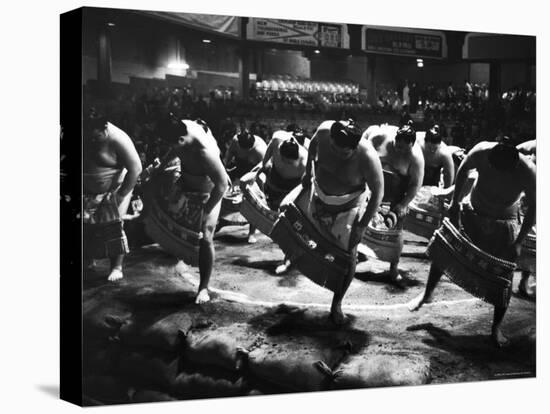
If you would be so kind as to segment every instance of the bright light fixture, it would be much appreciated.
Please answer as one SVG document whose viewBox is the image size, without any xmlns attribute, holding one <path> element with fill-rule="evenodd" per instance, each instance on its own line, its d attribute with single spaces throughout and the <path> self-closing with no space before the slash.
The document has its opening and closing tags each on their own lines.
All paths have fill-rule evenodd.
<svg viewBox="0 0 550 414">
<path fill-rule="evenodd" d="M 211 43 L 211 40 L 207 39 L 203 39 L 202 42 L 205 43 Z"/>
<path fill-rule="evenodd" d="M 316 49 L 314 51 L 315 54 L 320 54 L 320 50 Z"/>
<path fill-rule="evenodd" d="M 111 27 L 114 27 L 115 25 L 116 24 L 112 22 L 108 22 L 107 25 Z"/>
<path fill-rule="evenodd" d="M 417 63 L 423 63 L 423 59 L 419 58 L 416 59 Z"/>
<path fill-rule="evenodd" d="M 181 62 L 172 62 L 168 64 L 168 68 L 171 69 L 185 70 L 189 69 L 189 65 L 187 63 Z"/>
<path fill-rule="evenodd" d="M 423 62 L 417 62 L 417 67 L 421 68 L 422 67 L 424 66 Z"/>
</svg>

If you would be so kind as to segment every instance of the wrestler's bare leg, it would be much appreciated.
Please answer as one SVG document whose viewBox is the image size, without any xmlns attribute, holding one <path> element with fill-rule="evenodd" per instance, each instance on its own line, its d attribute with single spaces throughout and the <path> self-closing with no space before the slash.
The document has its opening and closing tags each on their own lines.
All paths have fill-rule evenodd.
<svg viewBox="0 0 550 414">
<path fill-rule="evenodd" d="M 443 274 L 443 272 L 432 263 L 430 270 L 426 286 L 425 291 L 415 298 L 409 302 L 409 311 L 416 311 L 420 309 L 424 303 L 431 303 L 432 299 L 433 292 Z"/>
<path fill-rule="evenodd" d="M 349 272 L 344 281 L 342 288 L 340 292 L 335 292 L 333 296 L 332 304 L 331 305 L 330 318 L 335 325 L 340 326 L 344 324 L 345 320 L 345 316 L 341 308 L 343 298 L 349 287 L 354 277 L 356 268 L 356 261 L 357 247 L 355 247 L 351 253 L 350 268 Z"/>
<path fill-rule="evenodd" d="M 110 273 L 108 277 L 108 281 L 113 282 L 119 280 L 123 278 L 122 267 L 124 256 L 123 254 L 110 258 L 111 264 L 111 269 Z"/>
<path fill-rule="evenodd" d="M 285 257 L 282 264 L 281 264 L 275 269 L 275 273 L 278 275 L 286 273 L 292 267 L 292 263 L 289 257 L 290 256 L 285 255 Z"/>
<path fill-rule="evenodd" d="M 403 283 L 404 282 L 403 277 L 399 274 L 398 266 L 403 247 L 403 236 L 401 231 L 399 242 L 400 242 L 399 253 L 396 260 L 390 263 L 390 267 L 389 271 L 390 281 L 400 287 L 404 288 Z M 402 221 L 401 224 L 396 225 L 398 226 L 402 226 Z"/>
<path fill-rule="evenodd" d="M 249 228 L 248 239 L 247 238 L 248 243 L 253 244 L 257 242 L 257 240 L 255 237 L 256 227 L 251 224 L 249 224 Z"/>
<path fill-rule="evenodd" d="M 390 263 L 389 275 L 392 282 L 396 282 L 399 283 L 403 281 L 403 279 L 398 270 L 399 258 L 398 260 Z"/>
<path fill-rule="evenodd" d="M 197 304 L 207 303 L 210 299 L 208 288 L 209 283 L 212 272 L 215 256 L 213 237 L 220 210 L 221 203 L 219 203 L 209 217 L 206 218 L 203 227 L 203 237 L 200 242 L 199 249 L 199 267 L 200 281 L 197 296 L 195 302 Z"/>
<path fill-rule="evenodd" d="M 495 306 L 494 312 L 494 316 L 491 334 L 491 339 L 494 345 L 499 348 L 504 346 L 508 344 L 508 340 L 502 332 L 501 327 L 502 321 L 507 310 L 507 306 L 503 307 L 499 307 Z"/>
<path fill-rule="evenodd" d="M 195 302 L 197 304 L 207 303 L 210 299 L 208 291 L 208 286 L 212 271 L 215 257 L 213 242 L 204 238 L 200 241 L 199 254 L 199 266 L 200 282 L 197 296 Z"/>
<path fill-rule="evenodd" d="M 529 291 L 529 283 L 530 272 L 528 271 L 522 271 L 521 278 L 521 279 L 518 286 L 518 290 L 519 294 L 525 297 L 531 297 L 534 293 Z"/>
</svg>

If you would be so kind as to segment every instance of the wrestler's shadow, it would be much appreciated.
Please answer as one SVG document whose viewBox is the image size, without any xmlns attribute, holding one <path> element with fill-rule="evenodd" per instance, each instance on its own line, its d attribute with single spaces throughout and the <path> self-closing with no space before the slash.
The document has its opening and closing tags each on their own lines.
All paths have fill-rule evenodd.
<svg viewBox="0 0 550 414">
<path fill-rule="evenodd" d="M 293 337 L 307 337 L 321 346 L 341 349 L 348 353 L 356 353 L 368 346 L 371 341 L 371 336 L 368 332 L 354 328 L 356 317 L 352 315 L 345 315 L 345 322 L 341 325 L 335 325 L 331 320 L 327 311 L 303 308 L 282 304 L 262 314 L 254 317 L 248 321 L 250 325 L 265 332 L 270 336 L 280 336 L 287 335 Z"/>
<path fill-rule="evenodd" d="M 390 274 L 389 270 L 378 272 L 367 270 L 356 271 L 355 278 L 364 282 L 372 282 L 384 284 L 389 293 L 405 292 L 409 288 L 418 286 L 423 283 L 411 276 L 411 272 L 403 270 L 399 270 L 399 274 L 401 275 L 401 280 L 396 281 Z"/>
<path fill-rule="evenodd" d="M 134 249 L 125 257 L 124 266 L 126 268 L 145 263 L 152 266 L 173 266 L 178 263 L 179 260 L 173 255 L 167 252 L 157 244 L 153 244 L 149 245 L 143 246 Z"/>
<path fill-rule="evenodd" d="M 246 234 L 242 235 L 237 235 L 225 233 L 221 234 L 215 234 L 214 239 L 217 241 L 222 242 L 229 245 L 232 245 L 247 244 L 247 236 Z"/>
<path fill-rule="evenodd" d="M 523 363 L 529 359 L 529 355 L 534 355 L 536 351 L 536 345 L 531 336 L 527 335 L 521 335 L 508 338 L 509 342 L 506 346 L 499 348 L 495 347 L 488 334 L 460 335 L 453 335 L 448 331 L 442 328 L 437 327 L 431 323 L 425 323 L 406 327 L 407 331 L 426 331 L 432 338 L 425 338 L 421 341 L 430 346 L 455 354 L 459 354 L 470 359 L 477 360 L 481 360 L 485 362 L 520 359 Z"/>
<path fill-rule="evenodd" d="M 295 287 L 298 283 L 297 279 L 301 274 L 299 270 L 295 267 L 290 267 L 286 272 L 278 274 L 276 271 L 277 267 L 283 263 L 283 259 L 275 260 L 253 260 L 248 256 L 242 255 L 236 258 L 230 263 L 237 266 L 247 267 L 251 269 L 256 269 L 263 270 L 265 275 L 280 277 L 281 279 L 279 285 L 286 287 Z"/>
</svg>

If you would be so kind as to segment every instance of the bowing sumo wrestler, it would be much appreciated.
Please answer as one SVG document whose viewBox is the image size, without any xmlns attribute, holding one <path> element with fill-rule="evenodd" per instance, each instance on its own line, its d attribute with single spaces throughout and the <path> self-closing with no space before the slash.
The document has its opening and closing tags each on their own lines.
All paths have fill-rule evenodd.
<svg viewBox="0 0 550 414">
<path fill-rule="evenodd" d="M 177 184 L 185 192 L 196 194 L 200 193 L 204 195 L 204 200 L 202 206 L 202 217 L 200 225 L 202 236 L 200 240 L 198 264 L 200 276 L 200 282 L 195 303 L 200 304 L 210 300 L 208 286 L 215 259 L 213 236 L 220 210 L 222 198 L 228 187 L 230 181 L 220 157 L 220 151 L 216 141 L 207 125 L 201 121 L 182 120 L 173 125 L 167 138 L 170 142 L 172 148 L 157 170 L 162 171 L 165 166 L 176 157 L 180 159 L 181 169 L 181 176 Z"/>
<path fill-rule="evenodd" d="M 442 140 L 438 125 L 435 125 L 427 131 L 424 136 L 417 136 L 417 141 L 423 153 L 425 163 L 424 170 L 423 186 L 432 186 L 439 187 L 442 173 L 443 175 L 443 188 L 448 188 L 452 186 L 454 182 L 455 172 L 454 164 L 451 150 Z"/>
<path fill-rule="evenodd" d="M 263 139 L 251 133 L 247 130 L 244 130 L 235 135 L 230 143 L 224 159 L 224 164 L 227 168 L 232 183 L 234 183 L 246 173 L 250 171 L 263 160 L 267 146 Z M 252 243 L 256 242 L 254 235 L 256 229 L 253 225 L 249 225 L 248 243 Z"/>
<path fill-rule="evenodd" d="M 525 155 L 529 159 L 536 165 L 536 140 L 530 140 L 517 145 L 516 147 L 521 154 Z M 531 271 L 524 268 L 522 268 L 522 276 L 520 282 L 518 286 L 518 291 L 522 296 L 527 297 L 533 297 L 534 293 L 532 289 L 530 289 L 529 284 L 529 280 L 531 275 Z M 532 236 L 536 236 L 536 226 L 534 225 L 531 232 Z M 532 258 L 537 262 L 536 261 L 536 257 Z"/>
<path fill-rule="evenodd" d="M 506 143 L 489 142 L 485 141 L 477 144 L 468 154 L 459 168 L 456 178 L 455 191 L 449 213 L 450 222 L 458 229 L 462 228 L 473 244 L 484 252 L 513 263 L 520 254 L 522 244 L 535 221 L 536 195 L 536 172 L 534 164 L 513 146 Z M 410 303 L 411 311 L 418 310 L 423 304 L 431 301 L 433 292 L 443 273 L 442 267 L 432 262 L 425 291 Z M 491 338 L 495 345 L 500 346 L 508 342 L 501 330 L 501 324 L 508 306 L 509 296 L 501 303 L 495 304 Z M 478 175 L 470 196 L 470 202 L 459 209 L 464 196 L 464 187 L 471 169 L 477 169 Z M 525 194 L 527 209 L 525 217 L 520 227 L 518 216 L 520 205 L 520 197 Z"/>
<path fill-rule="evenodd" d="M 308 154 L 307 148 L 301 145 L 293 132 L 281 131 L 275 131 L 268 146 L 258 174 L 264 172 L 266 175 L 266 180 L 264 186 L 264 192 L 268 205 L 272 210 L 277 211 L 283 199 L 288 193 L 299 185 L 305 170 Z M 289 259 L 286 256 L 283 263 L 276 268 L 276 274 L 280 274 L 286 272 L 291 264 Z"/>
<path fill-rule="evenodd" d="M 383 177 L 380 161 L 372 145 L 361 137 L 361 130 L 350 121 L 325 121 L 318 128 L 311 140 L 308 152 L 308 159 L 301 185 L 291 192 L 283 201 L 281 208 L 283 212 L 273 230 L 272 236 L 287 254 L 293 253 L 287 247 L 287 242 L 306 228 L 313 228 L 309 235 L 300 233 L 299 243 L 312 234 L 320 235 L 317 243 L 310 239 L 306 240 L 305 251 L 312 251 L 312 259 L 301 268 L 300 257 L 296 263 L 305 276 L 334 291 L 330 315 L 333 322 L 338 325 L 344 323 L 344 315 L 341 308 L 342 300 L 355 274 L 357 250 L 357 246 L 367 225 L 377 210 L 383 195 Z M 280 224 L 290 210 L 300 217 L 285 227 Z M 347 261 L 336 266 L 339 258 Z M 283 230 L 277 237 L 279 225 Z"/>
<path fill-rule="evenodd" d="M 122 268 L 124 255 L 129 252 L 128 242 L 123 227 L 122 217 L 126 214 L 131 198 L 132 193 L 142 169 L 140 158 L 130 137 L 123 131 L 109 122 L 105 116 L 95 109 L 91 109 L 84 117 L 83 124 L 83 218 L 84 255 L 91 260 L 106 257 L 110 258 L 110 273 L 108 277 L 108 281 L 116 281 L 123 277 Z"/>
<path fill-rule="evenodd" d="M 379 155 L 384 173 L 384 193 L 382 203 L 387 203 L 397 217 L 397 221 L 394 226 L 394 230 L 402 230 L 405 216 L 409 205 L 416 195 L 422 184 L 424 173 L 424 159 L 421 148 L 416 142 L 416 132 L 410 123 L 398 128 L 386 125 L 369 127 L 365 133 L 365 136 Z M 389 273 L 392 280 L 399 283 L 402 279 L 398 271 L 398 266 L 402 248 L 402 241 L 399 245 L 399 250 L 395 255 L 396 259 L 391 260 Z"/>
</svg>

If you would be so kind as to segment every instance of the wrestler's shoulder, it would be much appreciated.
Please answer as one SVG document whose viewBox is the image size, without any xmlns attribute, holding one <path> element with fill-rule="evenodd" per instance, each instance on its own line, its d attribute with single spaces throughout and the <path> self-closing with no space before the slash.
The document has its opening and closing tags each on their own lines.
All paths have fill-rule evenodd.
<svg viewBox="0 0 550 414">
<path fill-rule="evenodd" d="M 359 141 L 358 150 L 360 156 L 366 159 L 370 159 L 374 157 L 378 157 L 378 154 L 375 147 L 373 146 L 372 142 L 366 139 L 362 139 Z"/>
<path fill-rule="evenodd" d="M 108 125 L 108 130 L 109 134 L 108 135 L 109 139 L 116 141 L 122 140 L 126 140 L 130 139 L 129 135 L 124 131 L 120 128 L 113 124 L 109 122 Z"/>
<path fill-rule="evenodd" d="M 275 140 L 280 141 L 284 140 L 290 137 L 291 133 L 287 131 L 282 130 L 278 130 L 274 132 L 273 132 L 271 140 Z"/>
<path fill-rule="evenodd" d="M 474 146 L 469 152 L 469 154 L 488 151 L 498 144 L 497 142 L 493 141 L 482 141 L 474 145 Z"/>
<path fill-rule="evenodd" d="M 332 120 L 325 120 L 319 125 L 317 129 L 317 133 L 321 132 L 322 131 L 326 131 L 328 132 L 334 123 L 336 121 Z"/>
<path fill-rule="evenodd" d="M 260 148 L 264 148 L 268 146 L 267 145 L 264 139 L 256 135 L 254 135 L 256 145 Z"/>
<path fill-rule="evenodd" d="M 443 159 L 448 159 L 452 160 L 452 155 L 456 150 L 457 149 L 446 145 L 446 144 L 442 142 L 436 154 L 438 158 Z"/>
<path fill-rule="evenodd" d="M 520 167 L 525 173 L 526 174 L 532 176 L 536 175 L 536 166 L 531 160 L 529 157 L 523 154 L 519 153 Z"/>
<path fill-rule="evenodd" d="M 419 143 L 415 143 L 412 147 L 412 154 L 413 158 L 417 159 L 422 158 L 423 160 L 423 155 L 422 148 Z"/>
</svg>

